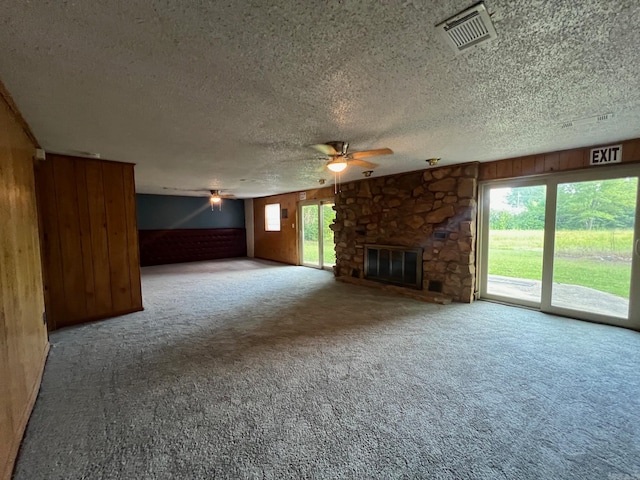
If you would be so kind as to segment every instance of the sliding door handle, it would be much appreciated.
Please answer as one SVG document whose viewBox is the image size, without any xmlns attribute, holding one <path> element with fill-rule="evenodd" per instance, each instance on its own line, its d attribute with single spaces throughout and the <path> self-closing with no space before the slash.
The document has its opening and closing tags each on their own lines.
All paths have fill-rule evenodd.
<svg viewBox="0 0 640 480">
<path fill-rule="evenodd" d="M 638 256 L 640 256 L 640 239 L 637 239 L 635 243 L 634 253 Z"/>
</svg>

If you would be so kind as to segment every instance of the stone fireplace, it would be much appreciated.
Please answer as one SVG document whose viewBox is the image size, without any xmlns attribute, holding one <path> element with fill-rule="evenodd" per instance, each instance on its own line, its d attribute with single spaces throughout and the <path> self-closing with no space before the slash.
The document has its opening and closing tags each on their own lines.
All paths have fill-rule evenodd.
<svg viewBox="0 0 640 480">
<path fill-rule="evenodd" d="M 336 197 L 336 220 L 333 226 L 336 246 L 336 260 L 335 275 L 352 281 L 366 283 L 371 273 L 368 269 L 370 262 L 367 246 L 380 246 L 393 247 L 390 251 L 409 250 L 422 251 L 421 260 L 416 265 L 421 271 L 421 291 L 412 290 L 412 296 L 421 295 L 428 300 L 435 294 L 460 302 L 472 302 L 475 280 L 475 259 L 478 163 L 452 166 L 377 178 L 372 178 L 344 184 Z M 394 261 L 390 253 L 389 261 Z"/>
</svg>

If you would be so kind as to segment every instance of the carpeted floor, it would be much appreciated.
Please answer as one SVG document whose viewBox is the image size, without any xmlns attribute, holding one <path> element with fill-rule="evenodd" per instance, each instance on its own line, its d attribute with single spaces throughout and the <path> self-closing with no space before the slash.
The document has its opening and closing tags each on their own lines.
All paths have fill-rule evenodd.
<svg viewBox="0 0 640 480">
<path fill-rule="evenodd" d="M 55 332 L 39 398 L 29 424 L 15 473 L 15 480 L 64 479 L 165 479 L 284 478 L 575 479 L 640 480 L 640 333 L 541 314 L 537 312 L 485 302 L 441 306 L 393 296 L 379 290 L 336 282 L 330 272 L 241 259 L 143 268 L 144 312 Z"/>
</svg>

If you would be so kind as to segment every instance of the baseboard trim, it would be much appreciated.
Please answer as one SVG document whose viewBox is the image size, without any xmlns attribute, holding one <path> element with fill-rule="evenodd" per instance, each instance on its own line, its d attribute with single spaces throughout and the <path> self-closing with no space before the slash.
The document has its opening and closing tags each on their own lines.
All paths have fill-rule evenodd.
<svg viewBox="0 0 640 480">
<path fill-rule="evenodd" d="M 48 340 L 41 356 L 40 367 L 36 381 L 33 386 L 24 410 L 18 421 L 17 427 L 12 443 L 9 447 L 9 454 L 7 463 L 4 468 L 0 477 L 3 480 L 10 480 L 12 475 L 15 464 L 23 437 L 40 389 L 45 366 L 50 347 Z"/>
</svg>

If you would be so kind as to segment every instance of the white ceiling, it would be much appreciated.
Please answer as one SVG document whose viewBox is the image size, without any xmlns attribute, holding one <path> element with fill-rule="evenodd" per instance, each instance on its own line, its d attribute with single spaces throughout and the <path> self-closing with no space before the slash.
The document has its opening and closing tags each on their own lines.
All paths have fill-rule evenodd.
<svg viewBox="0 0 640 480">
<path fill-rule="evenodd" d="M 335 140 L 349 140 L 352 150 L 390 147 L 396 154 L 372 159 L 380 164 L 374 176 L 426 168 L 425 158 L 442 157 L 440 165 L 471 161 L 485 161 L 640 137 L 640 2 L 636 0 L 486 0 L 499 38 L 458 57 L 440 40 L 433 26 L 472 5 L 473 0 L 339 1 L 140 1 L 3 0 L 0 22 L 0 76 L 44 149 L 53 152 L 97 152 L 105 159 L 136 163 L 136 184 L 139 193 L 186 194 L 162 188 L 219 189 L 245 198 L 317 187 L 320 178 L 333 182 L 327 171 L 319 172 L 324 160 L 307 145 Z M 613 112 L 614 120 L 606 124 L 560 129 L 561 122 Z M 362 178 L 362 168 L 349 168 L 342 181 Z"/>
</svg>

